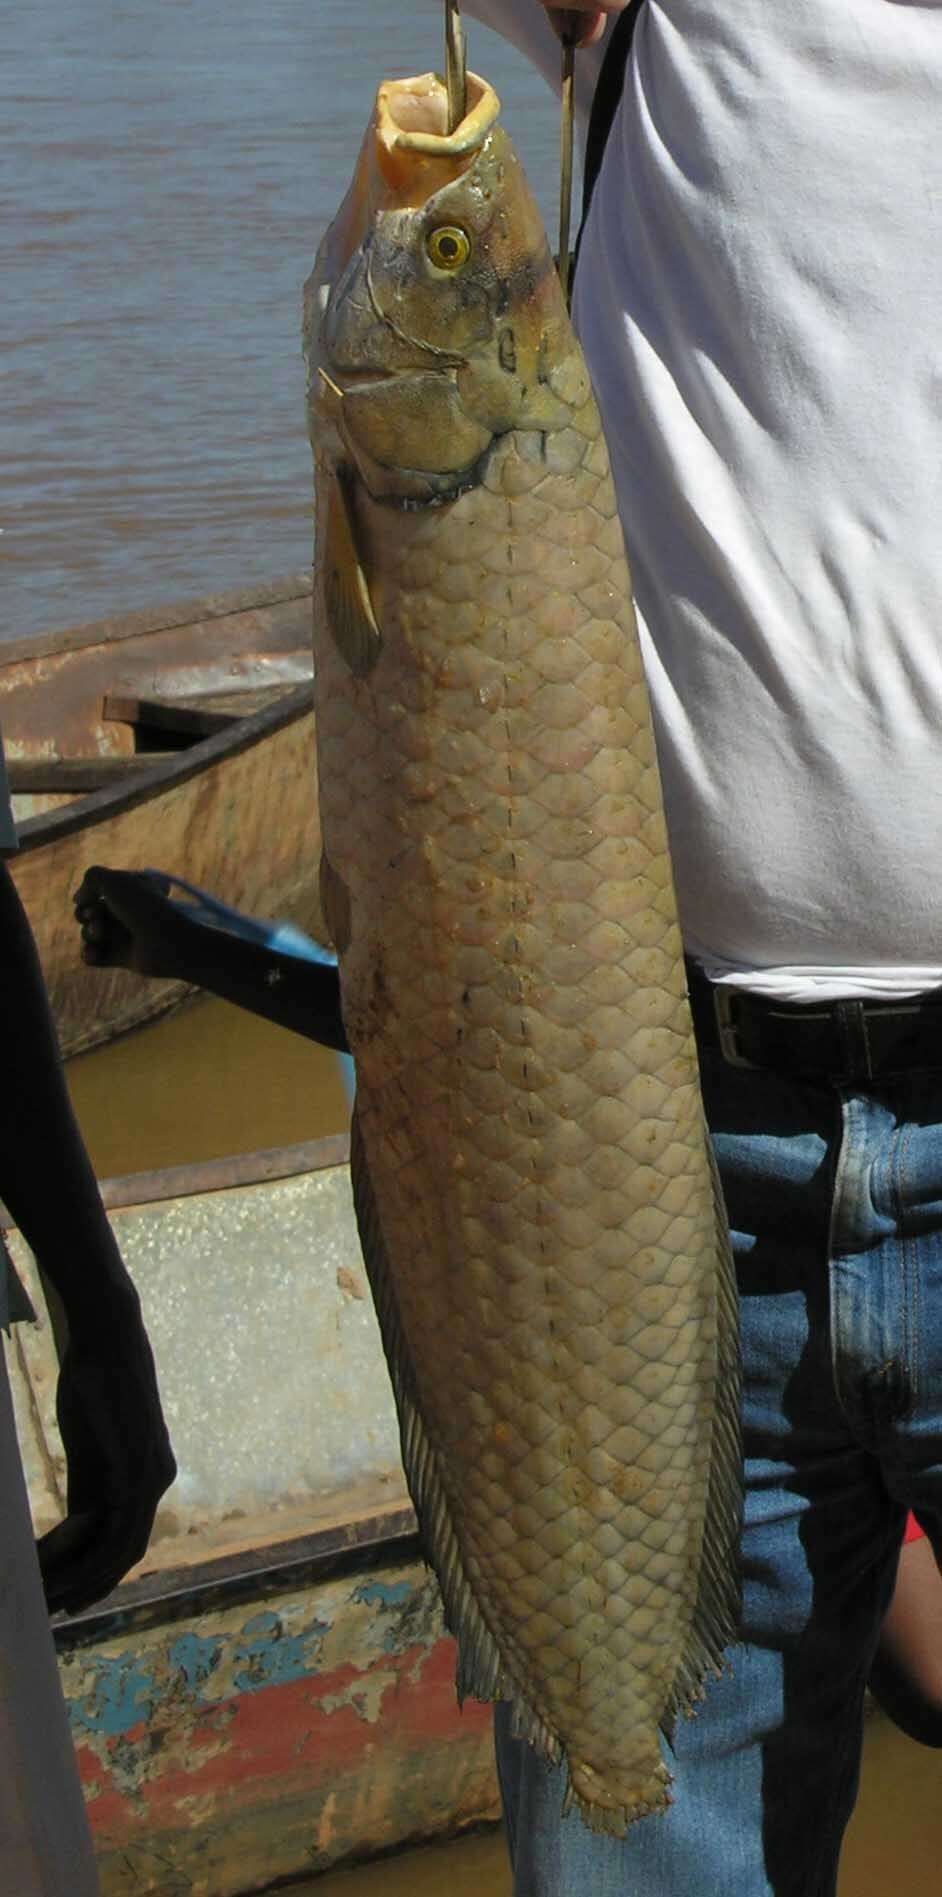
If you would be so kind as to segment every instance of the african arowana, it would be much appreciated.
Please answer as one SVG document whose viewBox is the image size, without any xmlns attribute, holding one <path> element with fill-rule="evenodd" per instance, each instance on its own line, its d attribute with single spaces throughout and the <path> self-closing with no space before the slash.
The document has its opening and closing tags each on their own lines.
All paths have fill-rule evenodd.
<svg viewBox="0 0 942 1897">
<path fill-rule="evenodd" d="M 361 1236 L 399 1410 L 406 1475 L 459 1650 L 459 1692 L 512 1701 L 519 1731 L 569 1773 L 569 1796 L 591 1827 L 615 1833 L 669 1800 L 658 1734 L 695 1701 L 736 1631 L 740 1472 L 736 1301 L 728 1239 L 704 1127 L 651 725 L 623 545 L 601 424 L 537 211 L 488 85 L 469 74 L 467 117 L 448 135 L 443 84 L 429 75 L 382 86 L 351 190 L 322 245 L 306 291 L 305 332 L 317 493 L 315 648 L 325 907 L 340 959 L 343 1012 L 358 1074 L 351 1164 Z"/>
</svg>

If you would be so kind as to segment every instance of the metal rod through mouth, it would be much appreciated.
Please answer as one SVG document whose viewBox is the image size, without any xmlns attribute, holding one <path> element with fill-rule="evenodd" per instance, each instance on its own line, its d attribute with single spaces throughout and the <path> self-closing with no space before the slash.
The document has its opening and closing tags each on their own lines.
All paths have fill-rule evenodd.
<svg viewBox="0 0 942 1897">
<path fill-rule="evenodd" d="M 574 127 L 574 86 L 575 40 L 568 31 L 562 45 L 561 139 L 560 146 L 560 192 L 558 258 L 558 271 L 567 306 L 571 303 L 572 275 L 572 262 L 570 248 L 573 168 Z"/>
<path fill-rule="evenodd" d="M 448 134 L 454 133 L 467 114 L 467 49 L 458 0 L 445 0 L 446 81 L 448 105 Z"/>
</svg>

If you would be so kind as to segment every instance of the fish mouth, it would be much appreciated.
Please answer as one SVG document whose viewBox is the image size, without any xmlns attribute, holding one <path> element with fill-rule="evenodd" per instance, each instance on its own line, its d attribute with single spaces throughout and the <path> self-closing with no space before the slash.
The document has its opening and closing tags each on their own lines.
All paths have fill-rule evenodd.
<svg viewBox="0 0 942 1897">
<path fill-rule="evenodd" d="M 469 71 L 467 75 L 467 111 L 453 131 L 448 131 L 448 99 L 446 86 L 436 74 L 429 73 L 410 79 L 388 81 L 379 88 L 376 110 L 376 136 L 380 148 L 389 154 L 410 152 L 446 160 L 470 157 L 480 149 L 500 113 L 500 101 L 494 90 L 485 80 Z"/>
</svg>

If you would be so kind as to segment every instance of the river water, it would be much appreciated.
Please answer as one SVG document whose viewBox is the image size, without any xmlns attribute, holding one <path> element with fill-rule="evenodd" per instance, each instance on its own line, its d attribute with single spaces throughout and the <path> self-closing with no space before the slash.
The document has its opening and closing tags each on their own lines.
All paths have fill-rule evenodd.
<svg viewBox="0 0 942 1897">
<path fill-rule="evenodd" d="M 0 0 L 0 372 L 3 382 L 0 464 L 0 639 L 303 570 L 311 558 L 311 478 L 299 336 L 301 287 L 320 237 L 346 188 L 379 79 L 442 66 L 441 0 L 109 0 L 46 0 L 41 8 Z M 555 216 L 558 111 L 548 90 L 516 54 L 491 33 L 469 22 L 472 64 L 492 78 L 548 218 Z"/>
</svg>

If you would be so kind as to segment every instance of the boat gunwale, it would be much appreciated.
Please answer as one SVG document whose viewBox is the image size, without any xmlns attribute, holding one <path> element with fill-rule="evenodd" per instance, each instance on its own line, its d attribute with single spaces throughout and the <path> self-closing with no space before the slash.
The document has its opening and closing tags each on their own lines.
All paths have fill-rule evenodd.
<svg viewBox="0 0 942 1897">
<path fill-rule="evenodd" d="M 37 635 L 27 635 L 0 643 L 0 676 L 11 666 L 91 647 L 116 644 L 169 631 L 183 630 L 189 625 L 223 619 L 312 597 L 313 579 L 310 573 L 299 573 L 265 584 L 139 610 Z"/>
<path fill-rule="evenodd" d="M 176 757 L 155 764 L 153 771 L 143 771 L 131 785 L 114 785 L 80 796 L 61 808 L 26 819 L 18 824 L 19 857 L 148 803 L 220 763 L 251 748 L 314 711 L 314 684 L 312 679 L 296 687 L 286 687 L 284 696 L 273 705 L 242 717 L 234 716 L 232 726 L 182 749 Z"/>
<path fill-rule="evenodd" d="M 206 1196 L 214 1192 L 267 1184 L 344 1166 L 349 1163 L 349 1134 L 344 1132 L 315 1139 L 204 1160 L 122 1175 L 99 1181 L 99 1191 L 107 1211 L 132 1209 L 173 1199 Z M 18 1229 L 9 1211 L 0 1201 L 0 1232 Z"/>
<path fill-rule="evenodd" d="M 406 1563 L 424 1560 L 415 1514 L 409 1501 L 404 1499 L 351 1520 L 343 1517 L 309 1533 L 246 1550 L 219 1555 L 189 1566 L 151 1572 L 121 1585 L 103 1601 L 74 1616 L 65 1616 L 51 1625 L 57 1651 L 67 1652 L 121 1635 L 231 1608 L 241 1600 L 274 1596 L 347 1575 L 364 1572 L 390 1561 Z"/>
<path fill-rule="evenodd" d="M 349 1164 L 350 1136 L 345 1132 L 272 1148 L 255 1149 L 251 1152 L 124 1175 L 102 1182 L 100 1189 L 107 1210 L 129 1209 L 174 1198 L 204 1196 L 215 1192 L 272 1183 Z"/>
</svg>

